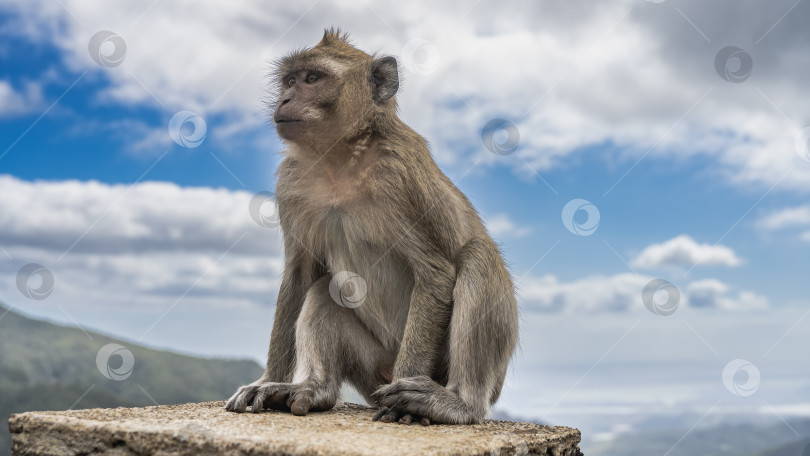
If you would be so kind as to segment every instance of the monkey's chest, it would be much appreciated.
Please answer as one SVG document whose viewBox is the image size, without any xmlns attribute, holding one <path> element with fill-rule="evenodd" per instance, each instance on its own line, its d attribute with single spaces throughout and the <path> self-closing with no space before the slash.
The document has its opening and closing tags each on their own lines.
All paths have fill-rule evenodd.
<svg viewBox="0 0 810 456">
<path fill-rule="evenodd" d="M 336 208 L 329 211 L 313 229 L 321 233 L 321 239 L 316 240 L 315 250 L 320 252 L 331 273 L 335 274 L 341 271 L 347 271 L 358 274 L 368 282 L 372 282 L 380 292 L 391 287 L 401 288 L 399 284 L 409 284 L 411 275 L 410 267 L 400 258 L 394 250 L 397 234 L 391 231 L 390 225 L 381 214 L 369 209 L 349 211 Z"/>
<path fill-rule="evenodd" d="M 391 232 L 382 216 L 367 207 L 362 211 L 351 211 L 335 208 L 328 212 L 310 228 L 313 252 L 317 252 L 325 263 L 332 278 L 330 290 L 337 302 L 353 309 L 356 314 L 373 333 L 387 345 L 396 346 L 401 338 L 407 317 L 413 285 L 412 273 L 409 266 L 397 256 L 393 248 L 396 234 Z M 320 236 L 315 237 L 315 232 L 319 232 Z M 389 242 L 380 242 L 387 238 Z"/>
</svg>

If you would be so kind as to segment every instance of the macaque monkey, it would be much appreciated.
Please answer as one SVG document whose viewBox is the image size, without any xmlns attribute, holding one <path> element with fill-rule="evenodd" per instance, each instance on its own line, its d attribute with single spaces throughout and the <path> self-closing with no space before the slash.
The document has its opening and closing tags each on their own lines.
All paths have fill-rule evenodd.
<svg viewBox="0 0 810 456">
<path fill-rule="evenodd" d="M 424 139 L 399 119 L 395 95 L 399 87 L 397 60 L 388 56 L 372 56 L 352 46 L 343 32 L 329 28 L 315 47 L 291 53 L 278 62 L 274 83 L 278 92 L 273 111 L 275 126 L 286 147 L 277 174 L 276 200 L 284 241 L 285 265 L 276 308 L 265 373 L 256 382 L 242 387 L 227 401 L 226 410 L 237 412 L 286 409 L 296 415 L 333 408 L 345 380 L 379 409 L 374 419 L 383 422 L 465 424 L 480 423 L 499 396 L 518 335 L 518 317 L 514 286 L 499 250 L 470 202 L 438 168 Z"/>
</svg>

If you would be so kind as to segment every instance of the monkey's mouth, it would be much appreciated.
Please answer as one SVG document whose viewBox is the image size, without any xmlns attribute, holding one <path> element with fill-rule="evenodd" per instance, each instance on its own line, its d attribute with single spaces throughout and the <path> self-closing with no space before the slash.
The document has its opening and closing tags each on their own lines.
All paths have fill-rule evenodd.
<svg viewBox="0 0 810 456">
<path fill-rule="evenodd" d="M 278 124 L 287 123 L 291 123 L 302 122 L 302 120 L 298 119 L 279 119 L 275 121 Z"/>
</svg>

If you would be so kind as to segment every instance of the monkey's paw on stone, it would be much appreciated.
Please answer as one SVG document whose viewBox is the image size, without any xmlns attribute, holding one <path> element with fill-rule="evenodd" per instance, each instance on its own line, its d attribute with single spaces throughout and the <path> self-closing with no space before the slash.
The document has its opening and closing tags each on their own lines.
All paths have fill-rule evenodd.
<svg viewBox="0 0 810 456">
<path fill-rule="evenodd" d="M 430 425 L 437 398 L 448 404 L 461 401 L 456 397 L 452 397 L 452 393 L 427 376 L 416 376 L 397 380 L 390 384 L 383 386 L 373 393 L 372 397 L 382 409 L 372 419 L 384 422 L 393 422 L 397 421 L 402 424 L 409 424 L 413 422 L 419 422 L 424 425 Z M 434 416 L 432 422 L 460 423 L 467 420 L 460 419 L 441 420 Z"/>
<path fill-rule="evenodd" d="M 414 422 L 417 422 L 425 426 L 431 425 L 429 417 L 421 417 L 417 415 L 408 413 L 404 413 L 398 410 L 390 409 L 386 407 L 382 407 L 374 416 L 371 420 L 387 423 L 397 422 L 400 424 L 410 424 Z"/>
<path fill-rule="evenodd" d="M 229 399 L 226 405 L 226 410 L 239 413 L 245 412 L 249 404 L 253 413 L 257 413 L 264 409 L 268 409 L 289 411 L 296 415 L 302 416 L 311 410 L 321 410 L 330 408 L 332 404 L 328 407 L 313 407 L 316 394 L 315 385 L 268 382 L 243 386 Z"/>
</svg>

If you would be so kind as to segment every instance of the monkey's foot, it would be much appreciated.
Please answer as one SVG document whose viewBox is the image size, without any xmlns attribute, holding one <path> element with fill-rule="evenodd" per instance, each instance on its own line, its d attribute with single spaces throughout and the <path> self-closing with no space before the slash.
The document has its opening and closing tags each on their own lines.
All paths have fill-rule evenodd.
<svg viewBox="0 0 810 456">
<path fill-rule="evenodd" d="M 425 425 L 432 423 L 458 424 L 468 424 L 480 422 L 485 412 L 478 414 L 473 413 L 467 405 L 454 393 L 440 385 L 427 376 L 416 376 L 397 380 L 378 389 L 371 396 L 382 409 L 373 419 L 385 422 L 393 422 L 399 420 L 400 423 L 407 424 L 413 421 L 418 421 Z"/>
<path fill-rule="evenodd" d="M 427 376 L 420 376 L 401 379 L 380 388 L 372 394 L 372 398 L 382 407 L 373 418 L 374 421 L 379 421 L 388 423 L 395 422 L 402 424 L 410 424 L 415 421 L 428 426 L 431 422 L 427 405 L 430 397 L 435 394 L 437 388 L 444 389 Z"/>
<path fill-rule="evenodd" d="M 267 382 L 258 384 L 243 386 L 229 399 L 226 405 L 226 410 L 241 413 L 246 411 L 248 405 L 252 407 L 252 412 L 257 413 L 264 409 L 269 409 L 290 411 L 295 415 L 306 415 L 309 410 L 326 410 L 335 404 L 316 404 L 316 388 L 311 384 L 306 383 L 298 384 Z"/>
</svg>

